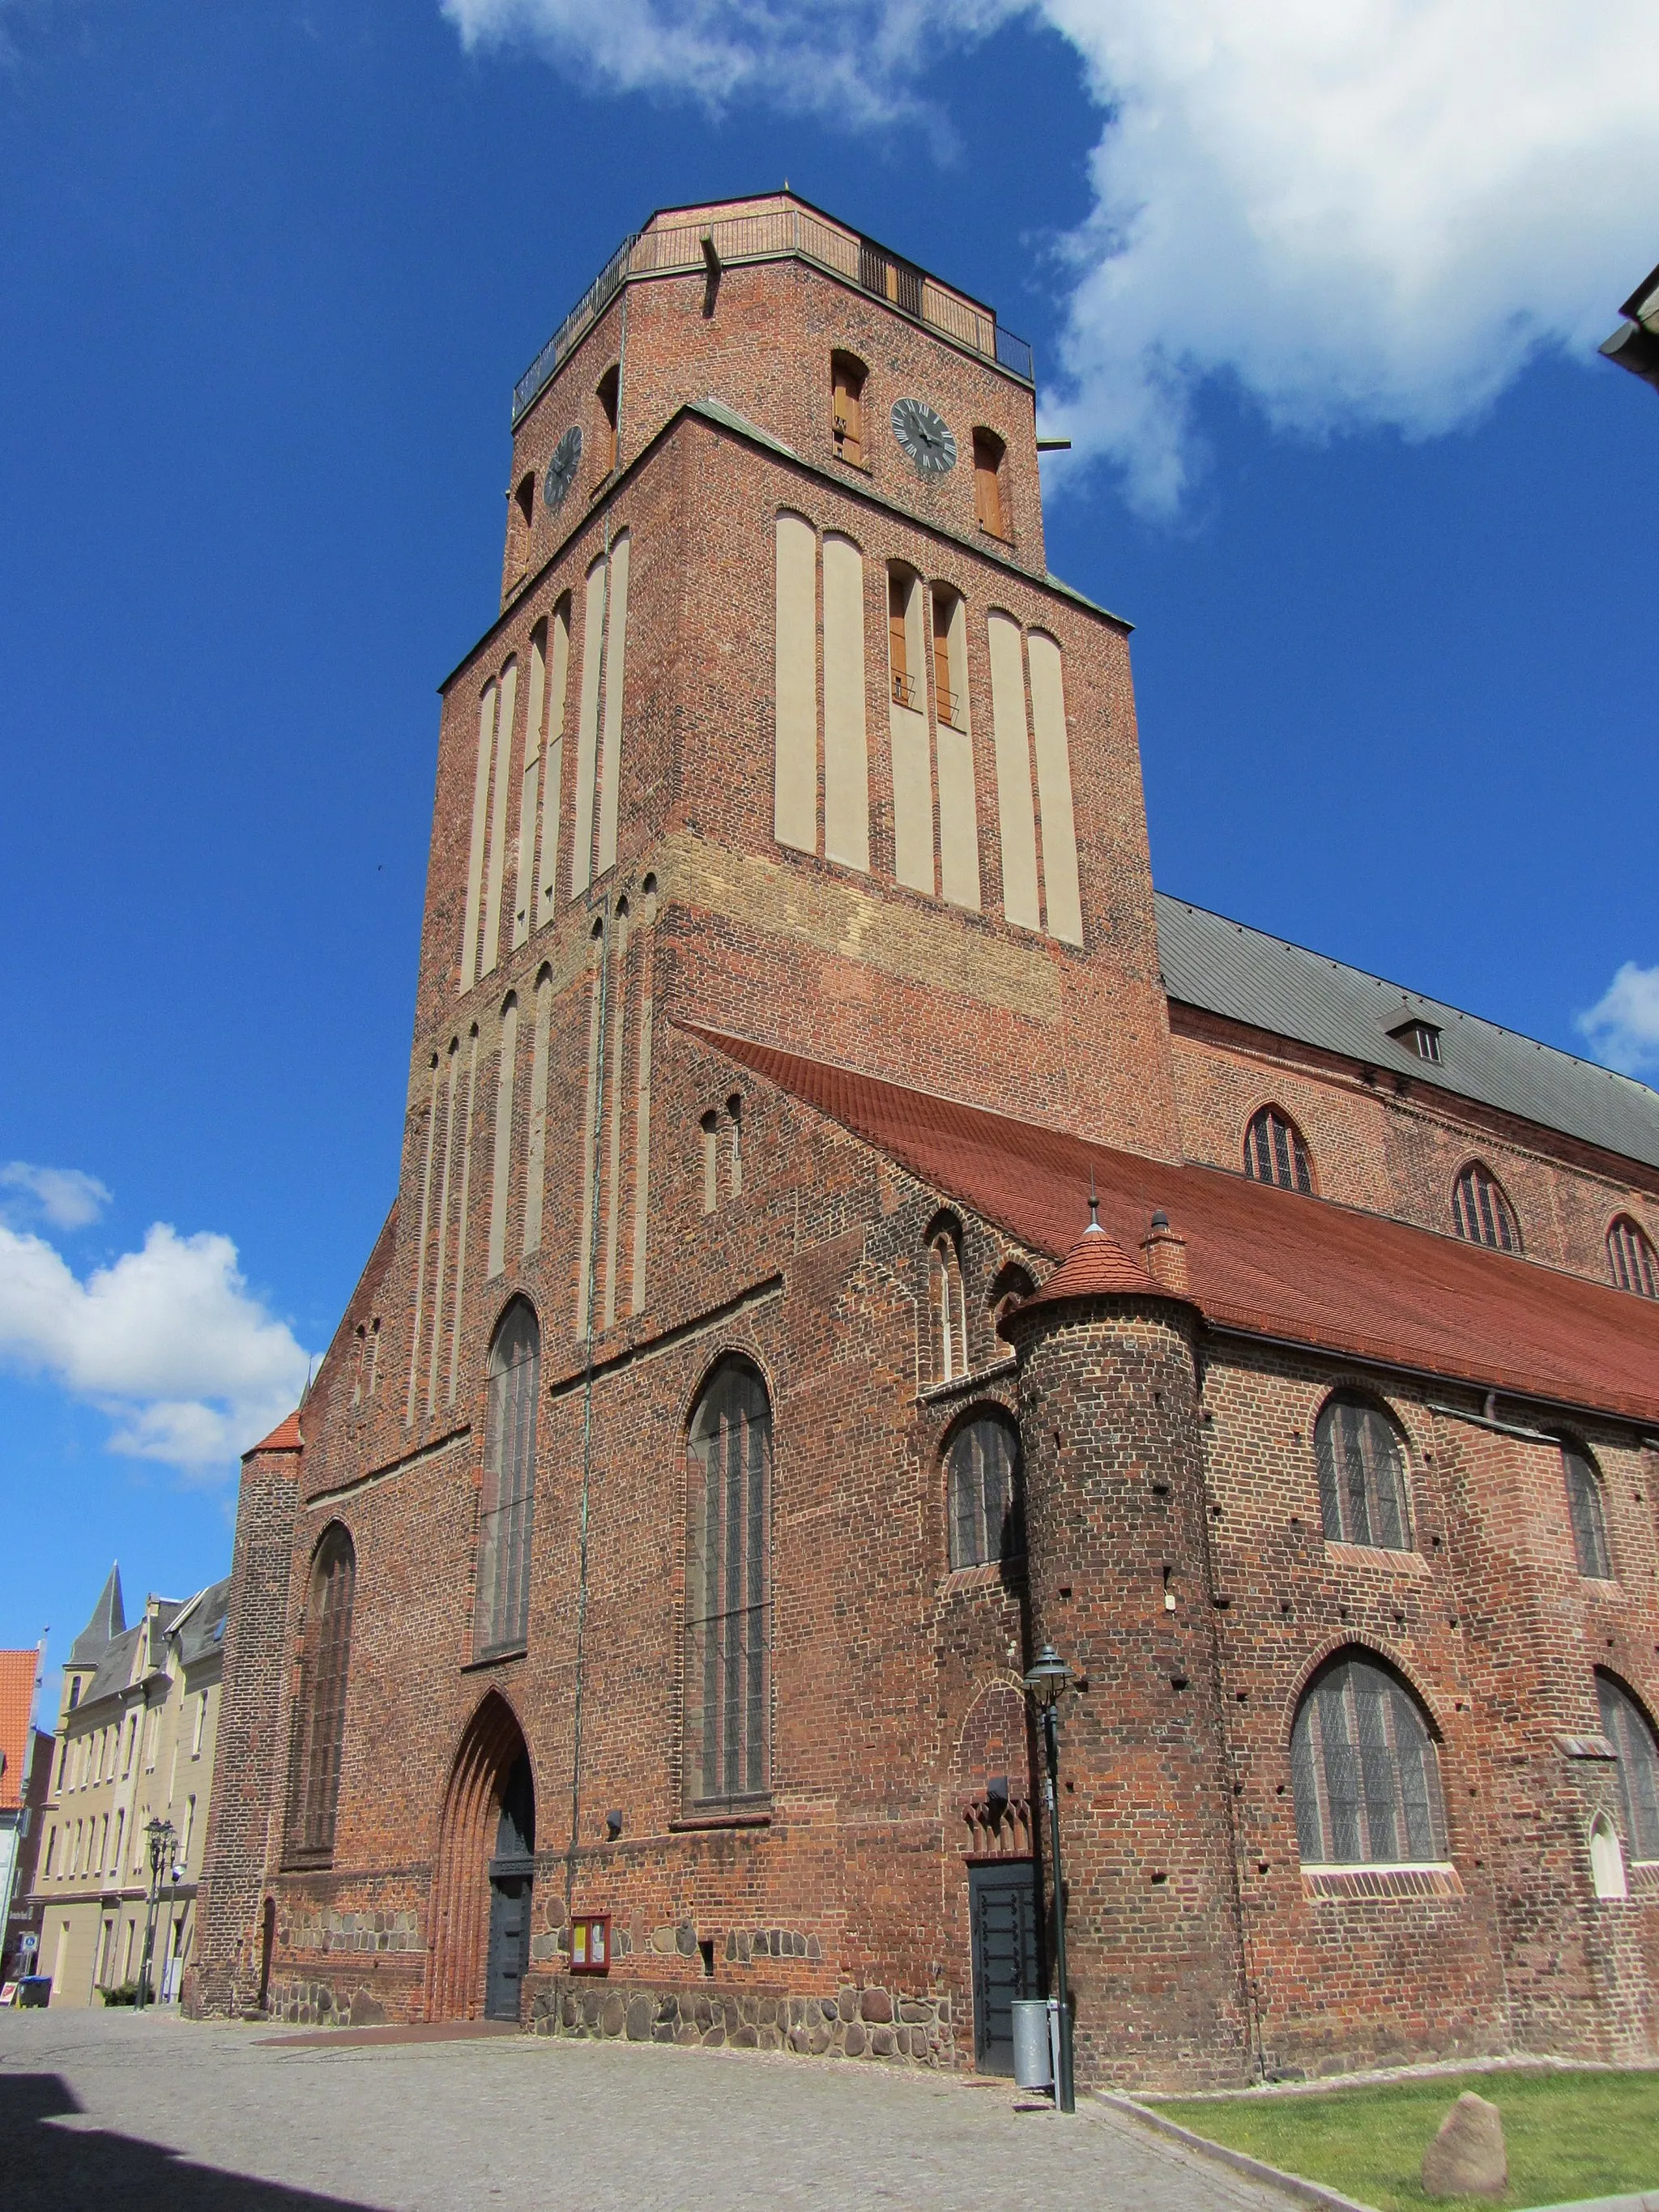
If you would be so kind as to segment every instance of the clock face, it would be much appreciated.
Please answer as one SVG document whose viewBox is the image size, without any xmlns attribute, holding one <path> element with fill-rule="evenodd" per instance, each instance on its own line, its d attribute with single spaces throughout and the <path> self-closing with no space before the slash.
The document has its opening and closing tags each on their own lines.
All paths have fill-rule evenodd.
<svg viewBox="0 0 1659 2212">
<path fill-rule="evenodd" d="M 915 398 L 902 398 L 895 403 L 891 410 L 891 426 L 895 438 L 922 477 L 941 477 L 954 466 L 958 454 L 955 439 L 943 418 L 928 404 Z"/>
<path fill-rule="evenodd" d="M 573 426 L 562 435 L 549 461 L 544 484 L 544 502 L 550 510 L 556 510 L 562 505 L 575 480 L 580 468 L 582 448 L 582 437 L 580 427 Z"/>
</svg>

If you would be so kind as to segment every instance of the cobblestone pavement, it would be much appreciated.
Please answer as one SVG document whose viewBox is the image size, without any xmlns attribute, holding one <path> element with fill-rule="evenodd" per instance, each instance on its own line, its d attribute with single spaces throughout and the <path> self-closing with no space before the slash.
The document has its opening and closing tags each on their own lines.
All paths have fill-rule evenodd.
<svg viewBox="0 0 1659 2212">
<path fill-rule="evenodd" d="M 0 2200 L 10 2212 L 77 2212 L 132 2203 L 189 2212 L 325 2212 L 370 2206 L 388 2212 L 702 2212 L 702 2207 L 903 2208 L 903 2212 L 973 2212 L 1012 2200 L 1059 2212 L 1282 2212 L 1289 2200 L 1154 2138 L 1099 2107 L 1066 2121 L 1048 2111 L 1019 2112 L 1012 2090 L 895 2069 L 763 2055 L 501 2037 L 470 2040 L 282 2045 L 264 2027 L 191 2025 L 166 2014 L 50 2011 L 0 2014 Z"/>
</svg>

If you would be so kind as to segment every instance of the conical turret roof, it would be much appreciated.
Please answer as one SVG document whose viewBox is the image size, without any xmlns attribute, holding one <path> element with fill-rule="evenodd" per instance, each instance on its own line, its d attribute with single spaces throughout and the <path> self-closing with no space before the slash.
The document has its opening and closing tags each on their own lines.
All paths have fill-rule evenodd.
<svg viewBox="0 0 1659 2212">
<path fill-rule="evenodd" d="M 70 1650 L 70 1662 L 76 1664 L 96 1663 L 116 1638 L 124 1632 L 125 1626 L 124 1604 L 118 1563 L 113 1565 L 87 1626 L 76 1638 Z"/>
</svg>

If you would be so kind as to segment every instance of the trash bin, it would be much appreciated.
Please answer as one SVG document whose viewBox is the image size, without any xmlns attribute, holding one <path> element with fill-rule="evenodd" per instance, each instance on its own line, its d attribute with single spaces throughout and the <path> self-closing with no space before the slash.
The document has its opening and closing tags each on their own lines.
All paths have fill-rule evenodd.
<svg viewBox="0 0 1659 2212">
<path fill-rule="evenodd" d="M 1012 2007 L 1015 2081 L 1019 2087 L 1030 2090 L 1050 2088 L 1054 2080 L 1048 1999 L 1013 2000 Z"/>
</svg>

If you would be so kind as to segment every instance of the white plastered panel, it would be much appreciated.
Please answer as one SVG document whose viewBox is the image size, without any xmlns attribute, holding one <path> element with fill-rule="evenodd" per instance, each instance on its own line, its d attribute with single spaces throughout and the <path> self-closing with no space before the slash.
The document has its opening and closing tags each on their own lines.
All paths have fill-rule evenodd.
<svg viewBox="0 0 1659 2212">
<path fill-rule="evenodd" d="M 775 835 L 779 843 L 815 854 L 818 848 L 818 797 L 816 574 L 817 540 L 811 526 L 798 514 L 781 512 L 776 521 L 775 682 Z"/>
<path fill-rule="evenodd" d="M 545 1171 L 545 1134 L 550 1025 L 553 990 L 550 972 L 544 967 L 535 984 L 528 1139 L 523 1216 L 523 1254 L 527 1256 L 540 1249 L 544 1185 Z"/>
<path fill-rule="evenodd" d="M 905 707 L 893 696 L 897 687 L 889 681 L 890 749 L 893 791 L 896 876 L 899 882 L 932 896 L 935 890 L 933 792 L 924 653 L 921 585 L 915 575 L 900 571 L 898 580 L 904 593 L 905 656 L 916 708 Z"/>
<path fill-rule="evenodd" d="M 864 561 L 858 545 L 833 532 L 823 539 L 824 720 L 824 849 L 828 859 L 867 872 L 869 864 L 868 746 L 866 708 Z"/>
<path fill-rule="evenodd" d="M 1035 820 L 1020 628 L 1008 615 L 994 611 L 987 618 L 992 683 L 993 732 L 997 776 L 1005 917 L 1011 922 L 1036 930 L 1041 927 L 1037 886 Z"/>
<path fill-rule="evenodd" d="M 538 624 L 530 638 L 530 668 L 515 878 L 513 945 L 515 950 L 527 941 L 532 924 L 531 908 L 535 871 L 534 854 L 544 720 L 546 696 L 546 627 Z"/>
<path fill-rule="evenodd" d="M 586 592 L 574 818 L 570 868 L 570 896 L 574 898 L 586 891 L 592 879 L 593 823 L 599 717 L 606 588 L 606 563 L 602 556 L 588 571 Z"/>
<path fill-rule="evenodd" d="M 501 678 L 501 703 L 495 738 L 494 781 L 483 935 L 479 974 L 490 974 L 498 963 L 500 915 L 505 864 L 511 757 L 514 741 L 518 670 L 516 659 L 508 661 Z"/>
<path fill-rule="evenodd" d="M 945 899 L 969 910 L 979 911 L 981 900 L 975 784 L 969 709 L 966 655 L 966 613 L 963 601 L 954 597 L 950 600 L 947 644 L 951 685 L 959 727 L 939 719 L 936 722 L 937 769 L 941 893 Z M 939 601 L 934 599 L 934 617 L 939 618 Z"/>
<path fill-rule="evenodd" d="M 1079 874 L 1060 650 L 1056 641 L 1044 633 L 1032 632 L 1028 641 L 1033 732 L 1042 829 L 1043 884 L 1048 933 L 1074 946 L 1083 945 Z"/>
<path fill-rule="evenodd" d="M 487 1275 L 492 1278 L 504 1270 L 506 1261 L 506 1235 L 510 1193 L 513 1115 L 515 1086 L 519 1011 L 516 996 L 509 995 L 502 1011 L 497 1097 L 494 1131 L 491 1200 Z"/>
<path fill-rule="evenodd" d="M 563 774 L 564 740 L 569 641 L 569 603 L 567 596 L 556 606 L 550 626 L 550 675 L 546 726 L 546 759 L 543 779 L 542 817 L 537 906 L 538 927 L 553 919 L 555 914 Z"/>
<path fill-rule="evenodd" d="M 474 796 L 460 964 L 460 991 L 465 994 L 476 980 L 479 914 L 497 699 L 496 686 L 492 678 L 481 695 Z"/>
<path fill-rule="evenodd" d="M 629 533 L 623 531 L 612 544 L 611 561 L 610 608 L 606 627 L 603 742 L 599 775 L 599 811 L 597 870 L 602 875 L 614 866 L 617 859 L 620 764 L 624 690 L 630 542 Z"/>
</svg>

